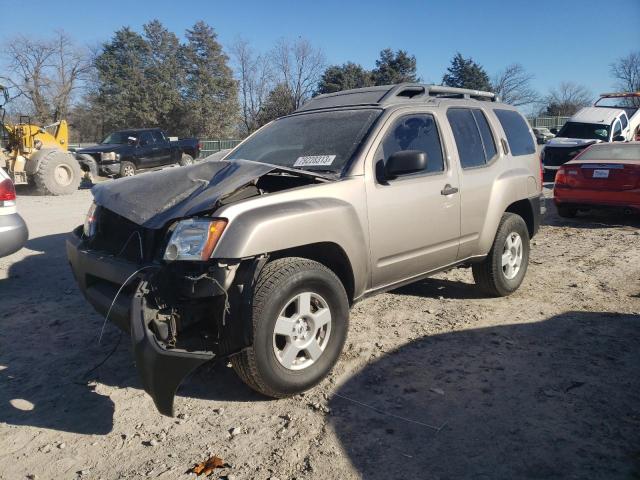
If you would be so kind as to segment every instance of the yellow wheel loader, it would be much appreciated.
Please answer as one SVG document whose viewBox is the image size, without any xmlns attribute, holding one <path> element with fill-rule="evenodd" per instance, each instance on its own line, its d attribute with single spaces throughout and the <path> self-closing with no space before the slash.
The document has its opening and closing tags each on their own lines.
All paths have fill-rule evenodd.
<svg viewBox="0 0 640 480">
<path fill-rule="evenodd" d="M 71 194 L 77 190 L 82 178 L 82 172 L 80 166 L 74 156 L 67 151 L 68 135 L 68 126 L 64 120 L 42 127 L 32 124 L 29 117 L 21 116 L 17 124 L 5 123 L 5 112 L 3 107 L 8 100 L 7 90 L 0 86 L 0 102 L 4 97 L 4 101 L 0 106 L 0 167 L 5 169 L 16 185 L 33 183 L 40 193 L 48 195 L 64 195 Z"/>
</svg>

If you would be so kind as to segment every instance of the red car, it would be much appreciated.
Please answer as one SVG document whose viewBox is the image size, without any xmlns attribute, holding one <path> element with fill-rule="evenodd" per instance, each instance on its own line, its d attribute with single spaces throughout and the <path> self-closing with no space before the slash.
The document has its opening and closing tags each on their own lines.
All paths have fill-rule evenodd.
<svg viewBox="0 0 640 480">
<path fill-rule="evenodd" d="M 554 199 L 559 215 L 563 217 L 574 217 L 579 209 L 584 209 L 600 207 L 619 207 L 640 213 L 640 142 L 616 143 L 595 144 L 585 150 L 558 170 L 555 178 Z"/>
</svg>

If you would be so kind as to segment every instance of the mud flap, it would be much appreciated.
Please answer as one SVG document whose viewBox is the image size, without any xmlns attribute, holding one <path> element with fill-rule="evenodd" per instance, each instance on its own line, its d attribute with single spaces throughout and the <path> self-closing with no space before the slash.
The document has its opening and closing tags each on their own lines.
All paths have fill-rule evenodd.
<svg viewBox="0 0 640 480">
<path fill-rule="evenodd" d="M 199 366 L 211 360 L 216 356 L 212 353 L 202 352 L 188 352 L 184 350 L 167 350 L 156 339 L 148 324 L 151 319 L 147 317 L 148 308 L 145 297 L 146 291 L 146 282 L 142 281 L 133 298 L 131 306 L 131 333 L 136 365 L 144 390 L 151 396 L 158 410 L 162 414 L 170 417 L 174 416 L 174 399 L 178 386 L 187 375 Z"/>
</svg>

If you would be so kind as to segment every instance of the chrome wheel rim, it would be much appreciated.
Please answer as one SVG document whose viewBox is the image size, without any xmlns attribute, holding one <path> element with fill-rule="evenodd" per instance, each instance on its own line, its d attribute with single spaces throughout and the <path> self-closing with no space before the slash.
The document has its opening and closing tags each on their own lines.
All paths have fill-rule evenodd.
<svg viewBox="0 0 640 480">
<path fill-rule="evenodd" d="M 125 177 L 131 176 L 135 175 L 135 171 L 133 167 L 129 165 L 127 165 L 123 167 L 122 172 L 122 176 Z"/>
<path fill-rule="evenodd" d="M 523 256 L 523 245 L 521 237 L 518 233 L 512 232 L 507 236 L 503 250 L 501 263 L 504 276 L 508 279 L 512 279 L 516 277 L 521 268 Z"/>
<path fill-rule="evenodd" d="M 74 175 L 72 169 L 68 165 L 62 164 L 56 167 L 54 171 L 54 176 L 55 180 L 58 185 L 66 186 L 72 183 Z"/>
<path fill-rule="evenodd" d="M 309 367 L 318 361 L 326 348 L 331 332 L 332 316 L 328 304 L 323 297 L 313 292 L 303 292 L 290 299 L 281 311 L 275 323 L 273 337 L 273 348 L 276 359 L 285 368 L 291 370 L 301 370 Z"/>
</svg>

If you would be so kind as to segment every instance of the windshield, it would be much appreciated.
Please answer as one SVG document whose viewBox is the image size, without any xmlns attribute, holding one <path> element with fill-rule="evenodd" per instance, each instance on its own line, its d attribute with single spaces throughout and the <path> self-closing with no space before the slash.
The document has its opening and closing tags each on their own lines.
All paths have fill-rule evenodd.
<svg viewBox="0 0 640 480">
<path fill-rule="evenodd" d="M 580 160 L 628 160 L 640 162 L 640 144 L 604 144 L 594 145 L 588 149 L 580 156 Z"/>
<path fill-rule="evenodd" d="M 129 137 L 137 138 L 134 132 L 126 131 L 118 131 L 110 133 L 100 144 L 127 144 Z"/>
<path fill-rule="evenodd" d="M 610 128 L 608 125 L 580 123 L 574 122 L 566 122 L 556 137 L 580 139 L 594 139 L 608 141 Z"/>
<path fill-rule="evenodd" d="M 344 110 L 296 115 L 279 119 L 261 130 L 241 144 L 226 160 L 242 159 L 299 169 L 340 173 L 351 158 L 380 113 L 379 109 L 361 109 L 359 110 Z"/>
</svg>

